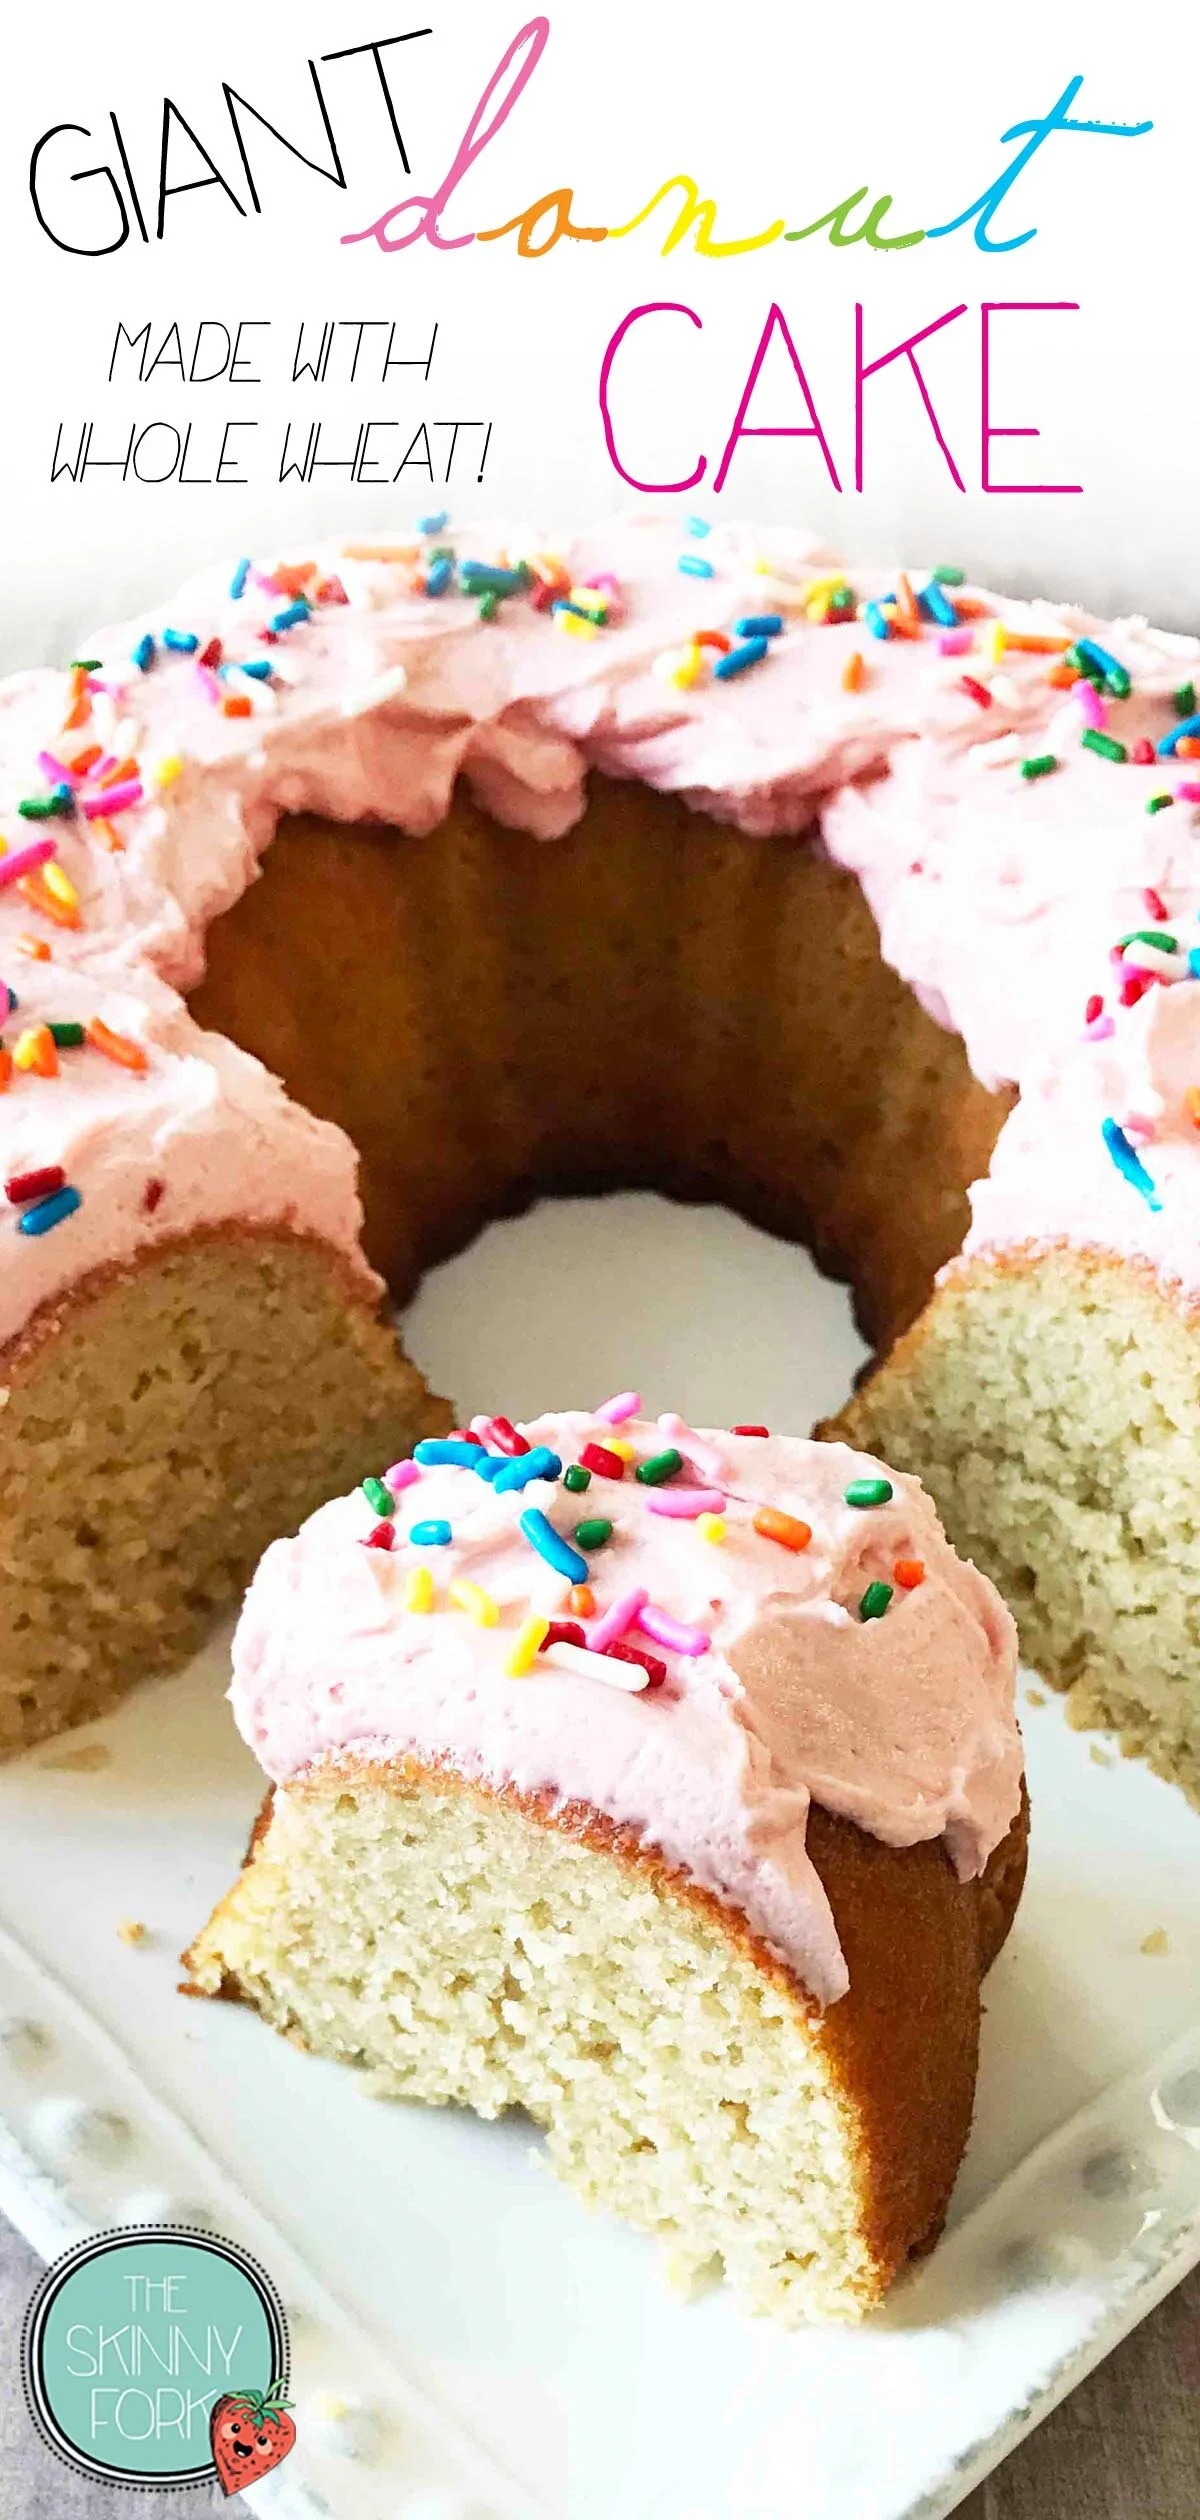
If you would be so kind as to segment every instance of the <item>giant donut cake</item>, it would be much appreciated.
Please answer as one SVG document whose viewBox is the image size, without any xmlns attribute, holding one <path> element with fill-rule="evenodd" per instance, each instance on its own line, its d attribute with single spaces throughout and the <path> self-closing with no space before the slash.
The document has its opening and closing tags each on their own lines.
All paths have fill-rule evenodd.
<svg viewBox="0 0 1200 2520">
<path fill-rule="evenodd" d="M 725 1199 L 811 1244 L 852 1282 L 866 1331 L 890 1355 L 848 1410 L 842 1431 L 924 1476 L 955 1539 L 1001 1582 L 1046 1673 L 1195 1791 L 1199 1772 L 1196 1297 L 1200 1291 L 1200 1014 L 1195 959 L 1198 643 L 962 586 L 955 571 L 843 574 L 802 538 L 645 513 L 546 549 L 526 536 L 444 530 L 215 572 L 64 668 L 17 676 L 0 693 L 0 965 L 7 1005 L 2 1068 L 4 1406 L 0 1422 L 0 1739 L 12 1746 L 89 1712 L 194 1641 L 268 1541 L 340 1484 L 448 1422 L 377 1318 L 382 1268 L 396 1293 L 491 1214 L 548 1188 L 636 1182 Z"/>
</svg>

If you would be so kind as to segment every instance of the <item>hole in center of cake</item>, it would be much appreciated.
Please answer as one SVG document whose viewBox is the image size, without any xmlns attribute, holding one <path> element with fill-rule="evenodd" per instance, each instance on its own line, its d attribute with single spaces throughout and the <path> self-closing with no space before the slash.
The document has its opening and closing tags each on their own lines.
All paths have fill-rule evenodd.
<svg viewBox="0 0 1200 2520">
<path fill-rule="evenodd" d="M 486 1408 L 523 1418 L 634 1383 L 652 1411 L 673 1408 L 699 1425 L 765 1422 L 777 1428 L 803 1428 L 841 1405 L 868 1351 L 854 1325 L 849 1290 L 822 1276 L 807 1253 L 716 1206 L 684 1207 L 648 1192 L 552 1200 L 488 1227 L 465 1251 L 429 1271 L 404 1318 L 404 1346 L 435 1389 L 450 1389 L 463 1409 Z"/>
</svg>

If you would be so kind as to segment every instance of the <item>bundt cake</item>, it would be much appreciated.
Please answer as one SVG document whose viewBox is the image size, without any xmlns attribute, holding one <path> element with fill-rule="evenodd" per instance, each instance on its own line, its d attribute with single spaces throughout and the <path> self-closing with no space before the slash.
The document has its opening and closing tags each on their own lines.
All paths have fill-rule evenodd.
<svg viewBox="0 0 1200 2520">
<path fill-rule="evenodd" d="M 547 2129 L 549 2162 L 583 2196 L 658 2236 L 682 2276 L 722 2265 L 745 2305 L 788 2319 L 859 2316 L 940 2226 L 971 2117 L 982 1975 L 1009 1926 L 1025 1870 L 1022 1756 L 1014 1712 L 1015 1626 L 988 1580 L 954 1554 L 920 1485 L 841 1445 L 693 1430 L 675 1415 L 646 1422 L 629 1392 L 602 1406 L 514 1425 L 480 1418 L 325 1507 L 262 1559 L 236 1635 L 232 1700 L 240 1728 L 274 1783 L 241 1876 L 187 1956 L 196 1991 L 246 1998 L 293 2039 L 362 2070 L 381 2093 L 497 2113 L 519 2105 Z"/>
<path fill-rule="evenodd" d="M 14 1743 L 95 1708 L 127 1675 L 177 1654 L 270 1535 L 356 1471 L 448 1423 L 375 1322 L 379 1269 L 397 1296 L 487 1218 L 544 1190 L 635 1184 L 730 1201 L 851 1278 L 866 1334 L 893 1357 L 855 1399 L 844 1431 L 925 1477 L 952 1534 L 1009 1589 L 1030 1646 L 1085 1720 L 1103 1714 L 1194 1791 L 1200 1742 L 1192 1498 L 1200 1436 L 1195 1333 L 1200 1025 L 1193 967 L 1200 644 L 970 587 L 955 568 L 846 575 L 805 538 L 644 511 L 558 544 L 424 521 L 409 536 L 221 570 L 62 668 L 17 678 L 0 695 L 0 971 L 8 996 L 0 1117 L 6 1200 L 4 1485 L 0 1495 L 0 1737 Z M 358 1152 L 367 1223 L 361 1256 L 348 1140 Z M 254 1060 L 327 1125 L 304 1120 Z"/>
</svg>

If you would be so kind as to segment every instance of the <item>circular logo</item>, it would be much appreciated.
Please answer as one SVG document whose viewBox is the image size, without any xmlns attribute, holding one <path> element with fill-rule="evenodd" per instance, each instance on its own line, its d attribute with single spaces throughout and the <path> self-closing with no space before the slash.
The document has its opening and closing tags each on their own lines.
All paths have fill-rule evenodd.
<svg viewBox="0 0 1200 2520">
<path fill-rule="evenodd" d="M 218 2479 L 228 2494 L 256 2481 L 287 2456 L 296 2436 L 285 2398 L 289 2359 L 284 2311 L 270 2278 L 247 2252 L 222 2237 L 164 2224 L 118 2229 L 76 2245 L 45 2271 L 27 2311 L 22 2338 L 22 2370 L 28 2406 L 46 2442 L 67 2463 L 93 2478 L 150 2489 Z"/>
</svg>

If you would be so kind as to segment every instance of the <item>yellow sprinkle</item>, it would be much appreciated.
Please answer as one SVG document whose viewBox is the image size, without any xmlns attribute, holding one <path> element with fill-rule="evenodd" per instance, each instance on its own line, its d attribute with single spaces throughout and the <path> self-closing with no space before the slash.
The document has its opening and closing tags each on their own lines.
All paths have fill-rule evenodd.
<svg viewBox="0 0 1200 2520">
<path fill-rule="evenodd" d="M 582 586 L 571 586 L 568 600 L 597 621 L 603 621 L 607 615 L 609 599 L 603 590 Z"/>
<path fill-rule="evenodd" d="M 721 1544 L 725 1538 L 726 1524 L 723 1516 L 708 1511 L 698 1516 L 696 1526 L 698 1532 L 705 1540 L 713 1544 Z"/>
<path fill-rule="evenodd" d="M 818 579 L 808 584 L 805 590 L 805 598 L 806 606 L 823 599 L 827 602 L 830 596 L 845 585 L 844 574 L 836 573 Z"/>
<path fill-rule="evenodd" d="M 35 1025 L 24 1028 L 19 1034 L 13 1049 L 13 1063 L 19 1071 L 36 1073 L 45 1077 L 56 1076 L 59 1071 L 56 1045 L 48 1027 L 44 1025 Z"/>
<path fill-rule="evenodd" d="M 531 1668 L 541 1645 L 548 1633 L 549 1621 L 539 1614 L 531 1614 L 520 1625 L 509 1653 L 505 1658 L 504 1669 L 509 1676 L 525 1676 Z"/>
<path fill-rule="evenodd" d="M 628 1439 L 606 1433 L 599 1439 L 604 1448 L 627 1462 L 633 1461 L 635 1457 L 634 1446 Z"/>
<path fill-rule="evenodd" d="M 48 891 L 67 908 L 78 907 L 78 894 L 70 879 L 54 859 L 46 863 L 41 870 L 43 881 Z"/>
<path fill-rule="evenodd" d="M 429 1613 L 434 1607 L 434 1588 L 432 1575 L 428 1567 L 420 1566 L 412 1571 L 406 1578 L 403 1595 L 403 1605 L 406 1610 L 419 1614 Z"/>
<path fill-rule="evenodd" d="M 830 606 L 828 596 L 823 595 L 807 600 L 804 608 L 806 617 L 815 624 L 823 624 L 828 618 Z"/>
<path fill-rule="evenodd" d="M 598 625 L 595 620 L 582 618 L 578 613 L 561 610 L 553 615 L 560 631 L 572 637 L 594 638 L 597 634 Z"/>
<path fill-rule="evenodd" d="M 994 662 L 999 662 L 1006 651 L 1007 641 L 1004 623 L 998 621 L 993 622 L 987 635 L 985 643 L 987 651 Z"/>
<path fill-rule="evenodd" d="M 184 765 L 182 756 L 178 754 L 168 754 L 160 759 L 154 767 L 153 775 L 156 784 L 162 788 L 172 784 L 181 776 Z"/>
<path fill-rule="evenodd" d="M 703 654 L 700 648 L 693 643 L 681 651 L 669 680 L 678 688 L 688 688 L 698 680 L 703 670 Z"/>
<path fill-rule="evenodd" d="M 448 1586 L 448 1598 L 453 1606 L 464 1611 L 481 1626 L 490 1627 L 497 1624 L 499 1614 L 496 1602 L 481 1586 L 467 1579 L 457 1578 Z"/>
</svg>

